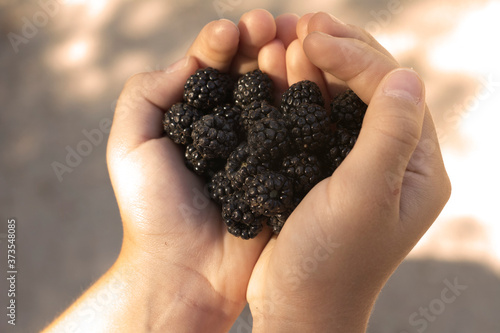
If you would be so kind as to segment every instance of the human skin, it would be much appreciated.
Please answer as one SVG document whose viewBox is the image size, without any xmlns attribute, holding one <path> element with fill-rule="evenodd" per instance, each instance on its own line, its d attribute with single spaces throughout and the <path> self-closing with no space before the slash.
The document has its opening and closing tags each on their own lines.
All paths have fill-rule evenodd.
<svg viewBox="0 0 500 333">
<path fill-rule="evenodd" d="M 73 327 L 83 332 L 227 332 L 248 301 L 254 315 L 254 332 L 363 332 L 374 301 L 385 281 L 435 219 L 449 196 L 450 186 L 441 158 L 432 120 L 426 107 L 423 83 L 415 72 L 399 69 L 396 61 L 363 30 L 332 21 L 329 15 L 322 13 L 301 17 L 289 13 L 276 18 L 264 10 L 254 10 L 242 16 L 237 26 L 226 20 L 213 21 L 203 28 L 183 59 L 163 71 L 139 74 L 128 80 L 118 102 L 108 144 L 108 167 L 123 223 L 124 236 L 120 255 L 108 272 L 46 329 L 46 333 L 67 330 Z M 162 134 L 161 118 L 166 109 L 181 99 L 183 84 L 195 70 L 209 66 L 237 75 L 259 67 L 271 76 L 277 87 L 276 99 L 290 84 L 303 79 L 311 79 L 318 83 L 327 98 L 349 85 L 369 106 L 358 142 L 348 157 L 333 175 L 316 186 L 293 213 L 278 238 L 266 229 L 250 242 L 235 237 L 226 232 L 218 207 L 203 196 L 204 185 L 201 179 L 185 168 L 182 150 Z M 314 258 L 318 253 L 318 245 L 326 242 L 328 250 L 314 270 L 290 278 L 289 273 L 302 268 L 304 258 Z"/>
<path fill-rule="evenodd" d="M 365 31 L 357 27 L 344 24 L 328 14 L 319 13 L 302 17 L 297 26 L 298 39 L 291 43 L 287 51 L 287 65 L 289 85 L 298 80 L 309 79 L 318 83 L 326 96 L 331 97 L 347 85 L 369 105 L 359 137 L 354 148 L 334 174 L 316 186 L 293 212 L 279 236 L 268 243 L 256 265 L 249 284 L 247 296 L 254 319 L 254 332 L 364 332 L 374 303 L 381 289 L 396 268 L 435 220 L 450 196 L 451 186 L 444 167 L 432 118 L 425 103 L 425 90 L 423 82 L 414 71 L 401 68 L 394 58 Z"/>
</svg>

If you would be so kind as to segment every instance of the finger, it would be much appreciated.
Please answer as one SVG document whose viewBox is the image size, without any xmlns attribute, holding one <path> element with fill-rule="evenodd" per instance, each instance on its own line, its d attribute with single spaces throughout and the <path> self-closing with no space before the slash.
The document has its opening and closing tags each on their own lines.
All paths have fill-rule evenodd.
<svg viewBox="0 0 500 333">
<path fill-rule="evenodd" d="M 314 15 L 314 13 L 309 13 L 304 15 L 298 20 L 296 28 L 296 33 L 297 37 L 301 43 L 302 43 L 309 33 L 308 29 L 308 25 L 310 20 Z"/>
<path fill-rule="evenodd" d="M 346 86 L 345 82 L 341 80 L 326 72 L 323 72 L 322 75 L 328 92 L 329 98 L 326 96 L 327 103 L 337 95 L 346 90 Z M 317 15 L 313 13 L 309 13 L 301 17 L 297 25 L 297 33 L 301 45 L 309 33 L 309 23 L 312 18 Z"/>
<path fill-rule="evenodd" d="M 332 36 L 319 32 L 313 32 L 306 37 L 303 44 L 304 52 L 307 56 L 310 62 L 322 70 L 343 81 L 368 105 L 372 96 L 384 76 L 394 69 L 399 67 L 398 63 L 393 60 L 366 43 L 357 39 L 337 37 Z"/>
<path fill-rule="evenodd" d="M 240 32 L 240 38 L 238 51 L 233 62 L 232 69 L 231 71 L 236 74 L 243 74 L 257 68 L 258 64 L 258 55 L 261 48 L 276 37 L 276 26 L 274 18 L 270 13 L 262 9 L 256 9 L 244 14 L 241 18 L 238 24 L 238 28 Z"/>
<path fill-rule="evenodd" d="M 383 47 L 367 32 L 362 28 L 352 25 L 345 24 L 337 18 L 330 14 L 323 12 L 319 12 L 309 17 L 307 21 L 307 33 L 311 33 L 317 31 L 325 33 L 329 35 L 337 37 L 357 39 L 358 40 L 364 42 L 389 58 L 397 62 L 390 53 Z M 333 97 L 345 90 L 345 83 L 341 80 L 328 73 L 324 73 L 325 81 L 331 96 Z"/>
<path fill-rule="evenodd" d="M 165 111 L 173 104 L 182 99 L 183 86 L 190 75 L 200 66 L 193 57 L 185 57 L 164 71 L 138 74 L 128 80 L 119 98 L 115 112 L 108 145 L 108 152 L 112 152 L 113 157 L 120 157 L 125 155 L 147 141 L 163 137 L 162 118 Z"/>
<path fill-rule="evenodd" d="M 201 31 L 189 49 L 186 55 L 195 57 L 197 60 L 201 68 L 210 67 L 216 68 L 224 72 L 228 70 L 233 59 L 238 49 L 239 33 L 238 29 L 235 24 L 228 20 L 223 19 L 208 23 Z"/>
<path fill-rule="evenodd" d="M 401 217 L 403 227 L 402 229 L 403 233 L 419 236 L 415 241 L 423 235 L 436 219 L 449 198 L 451 193 L 451 184 L 445 168 L 439 145 L 437 134 L 430 112 L 426 109 L 422 131 L 421 138 L 408 164 L 407 168 L 408 172 L 403 179 L 403 188 L 410 188 L 411 191 L 402 192 Z"/>
<path fill-rule="evenodd" d="M 395 61 L 392 55 L 381 45 L 366 31 L 358 26 L 345 24 L 337 18 L 325 12 L 320 12 L 311 16 L 307 25 L 307 32 L 310 33 L 317 31 L 322 32 L 335 37 L 352 38 L 362 41 L 371 46 L 378 51 Z"/>
<path fill-rule="evenodd" d="M 424 86 L 421 79 L 414 71 L 407 69 L 397 69 L 389 73 L 383 80 L 375 92 L 366 113 L 361 132 L 354 148 L 334 174 L 339 179 L 345 178 L 346 172 L 358 180 L 350 185 L 350 189 L 355 197 L 359 198 L 360 202 L 370 202 L 371 206 L 364 209 L 365 214 L 376 214 L 381 211 L 380 207 L 385 207 L 396 216 L 399 212 L 399 204 L 401 195 L 403 179 L 410 160 L 420 140 L 421 136 L 425 111 L 425 97 Z M 330 184 L 331 191 L 337 188 L 333 180 Z M 370 216 L 363 216 L 364 221 Z"/>
<path fill-rule="evenodd" d="M 296 39 L 297 39 L 297 35 L 296 31 L 297 23 L 299 20 L 299 16 L 295 14 L 283 14 L 279 16 L 275 19 L 277 31 L 276 32 L 276 38 L 282 41 L 283 45 L 284 45 L 285 49 Z"/>
<path fill-rule="evenodd" d="M 302 43 L 309 34 L 315 32 L 320 32 L 337 37 L 357 39 L 364 42 L 396 62 L 390 53 L 384 48 L 366 31 L 358 27 L 351 25 L 347 25 L 342 22 L 333 16 L 323 12 L 318 13 L 310 13 L 305 15 L 300 18 L 297 24 L 297 34 L 298 38 Z M 336 96 L 346 88 L 345 82 L 342 80 L 327 72 L 323 72 L 324 80 L 329 94 L 332 98 Z"/>
<path fill-rule="evenodd" d="M 288 87 L 286 61 L 286 52 L 285 47 L 281 40 L 275 39 L 263 47 L 259 52 L 258 59 L 259 68 L 271 78 L 274 84 L 274 88 L 275 101 L 280 102 L 280 97 Z"/>
<path fill-rule="evenodd" d="M 319 87 L 324 97 L 327 99 L 329 95 L 323 77 L 321 70 L 311 63 L 305 53 L 298 39 L 291 43 L 286 52 L 286 62 L 288 83 L 290 86 L 295 83 L 304 80 L 309 80 L 315 82 Z"/>
</svg>

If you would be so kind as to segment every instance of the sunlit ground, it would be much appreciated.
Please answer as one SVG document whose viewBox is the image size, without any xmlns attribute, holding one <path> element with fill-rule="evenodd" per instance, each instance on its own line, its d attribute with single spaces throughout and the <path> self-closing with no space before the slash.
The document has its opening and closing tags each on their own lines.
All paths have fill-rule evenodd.
<svg viewBox="0 0 500 333">
<path fill-rule="evenodd" d="M 25 276 L 25 285 L 31 285 L 32 305 L 26 305 L 27 316 L 35 317 L 32 332 L 62 308 L 111 263 L 119 248 L 120 236 L 119 218 L 108 182 L 104 161 L 105 146 L 101 145 L 60 184 L 49 164 L 55 160 L 64 160 L 66 145 L 74 146 L 82 139 L 81 130 L 96 127 L 102 118 L 112 118 L 112 109 L 126 78 L 138 72 L 163 68 L 181 56 L 203 24 L 220 16 L 213 2 L 186 0 L 181 3 L 157 0 L 139 1 L 98 1 L 66 0 L 56 8 L 27 44 L 18 44 L 19 53 L 14 53 L 7 38 L 3 39 L 0 51 L 0 98 L 5 101 L 6 112 L 1 116 L 3 168 L 0 179 L 0 187 L 13 189 L 5 197 L 4 208 L 17 211 L 26 224 L 26 237 L 32 239 L 23 243 L 26 253 L 26 272 L 49 261 L 54 275 L 37 284 Z M 453 194 L 448 204 L 435 224 L 410 255 L 409 259 L 434 259 L 449 262 L 476 262 L 494 271 L 500 278 L 500 178 L 499 174 L 500 116 L 500 49 L 496 35 L 500 29 L 500 3 L 496 1 L 403 1 L 391 12 L 386 1 L 340 1 L 312 0 L 307 2 L 257 1 L 221 1 L 232 4 L 222 15 L 233 20 L 252 7 L 270 8 L 276 13 L 295 12 L 300 13 L 322 10 L 331 12 L 342 19 L 366 27 L 403 65 L 417 68 L 426 82 L 428 102 L 438 130 L 444 158 L 453 186 Z M 10 32 L 21 33 L 24 17 L 30 19 L 42 10 L 37 1 L 7 2 L 0 15 L 0 30 L 5 37 Z M 56 301 L 47 313 L 37 316 L 39 307 L 49 296 Z M 55 227 L 63 236 L 60 242 L 47 247 L 46 240 L 52 238 Z M 88 248 L 86 237 L 92 237 L 96 250 Z M 28 236 L 38 229 L 38 237 Z M 115 235 L 111 246 L 108 235 Z M 110 249 L 111 255 L 99 250 Z M 38 247 L 36 257 L 31 253 Z"/>
<path fill-rule="evenodd" d="M 436 116 L 444 158 L 453 186 L 453 193 L 449 202 L 436 224 L 413 254 L 453 260 L 469 260 L 483 262 L 500 272 L 500 213 L 498 209 L 500 182 L 498 148 L 500 141 L 498 126 L 500 115 L 498 108 L 500 104 L 500 68 L 497 63 L 500 56 L 500 48 L 483 37 L 490 31 L 499 31 L 500 23 L 496 16 L 500 13 L 500 2 L 490 2 L 486 4 L 473 6 L 467 11 L 461 14 L 460 20 L 452 30 L 442 36 L 438 36 L 436 42 L 425 56 L 427 58 L 426 71 L 434 71 L 445 77 L 448 73 L 458 73 L 466 75 L 463 86 L 473 83 L 473 89 L 468 93 L 453 97 L 446 108 L 437 112 L 444 112 Z M 431 87 L 439 83 L 440 77 L 435 77 L 436 82 L 428 82 Z M 432 109 L 434 100 L 428 101 Z"/>
</svg>

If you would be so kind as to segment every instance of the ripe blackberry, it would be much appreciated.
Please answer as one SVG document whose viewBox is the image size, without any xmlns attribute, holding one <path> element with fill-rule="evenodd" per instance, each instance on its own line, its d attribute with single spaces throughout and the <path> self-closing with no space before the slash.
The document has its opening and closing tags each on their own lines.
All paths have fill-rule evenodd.
<svg viewBox="0 0 500 333">
<path fill-rule="evenodd" d="M 326 110 L 322 107 L 318 105 L 305 103 L 300 105 L 301 106 L 289 110 L 285 117 L 292 142 L 299 151 L 320 151 L 324 146 L 330 134 L 330 122 Z"/>
<path fill-rule="evenodd" d="M 338 128 L 333 135 L 329 141 L 328 146 L 328 150 L 327 155 L 329 164 L 329 172 L 332 173 L 342 162 L 347 156 L 355 145 L 359 132 L 358 130 L 353 130 L 342 128 Z"/>
<path fill-rule="evenodd" d="M 274 118 L 280 117 L 280 113 L 278 109 L 270 104 L 269 102 L 265 101 L 255 101 L 243 108 L 241 115 L 241 123 L 248 132 L 249 129 L 255 122 L 267 117 Z"/>
<path fill-rule="evenodd" d="M 235 128 L 239 127 L 242 110 L 238 107 L 233 105 L 227 104 L 223 105 L 216 106 L 212 111 L 212 114 L 220 116 L 232 123 Z"/>
<path fill-rule="evenodd" d="M 270 161 L 278 159 L 287 152 L 290 146 L 290 142 L 284 119 L 277 118 L 264 118 L 254 123 L 252 127 L 250 128 L 247 136 L 248 144 L 250 148 L 250 152 L 262 161 Z"/>
<path fill-rule="evenodd" d="M 231 78 L 228 74 L 222 73 L 216 69 L 209 67 L 204 69 L 200 69 L 188 79 L 184 87 L 184 98 L 185 102 L 201 110 L 208 110 L 226 101 L 230 95 L 232 84 Z"/>
<path fill-rule="evenodd" d="M 296 83 L 291 86 L 286 90 L 282 96 L 281 105 L 282 112 L 286 114 L 293 108 L 296 108 L 305 103 L 312 104 L 316 104 L 324 107 L 324 100 L 320 90 L 316 83 L 311 81 L 305 80 Z"/>
<path fill-rule="evenodd" d="M 241 237 L 243 239 L 250 239 L 255 237 L 260 233 L 263 228 L 263 217 L 260 215 L 252 211 L 248 203 L 244 198 L 244 194 L 240 192 L 226 198 L 222 206 L 222 214 L 223 220 L 228 229 L 228 232 L 237 237 Z"/>
<path fill-rule="evenodd" d="M 215 174 L 210 180 L 208 184 L 208 189 L 211 199 L 218 203 L 222 204 L 228 197 L 234 193 L 234 191 L 230 181 L 227 176 L 225 170 L 221 170 Z"/>
<path fill-rule="evenodd" d="M 233 87 L 230 76 L 211 68 L 199 70 L 186 81 L 184 93 L 184 102 L 172 105 L 163 118 L 165 134 L 178 144 L 185 146 L 185 159 L 187 167 L 206 179 L 210 198 L 221 205 L 223 219 L 229 233 L 244 239 L 254 238 L 262 231 L 264 220 L 275 234 L 279 234 L 287 219 L 306 194 L 328 173 L 332 173 L 349 153 L 356 141 L 367 106 L 350 90 L 335 98 L 331 105 L 332 112 L 331 117 L 326 111 L 320 89 L 312 81 L 302 81 L 293 85 L 283 94 L 280 109 L 271 104 L 273 99 L 272 82 L 268 76 L 259 70 L 252 71 L 241 77 Z M 332 120 L 336 125 L 336 132 L 331 132 Z"/>
<path fill-rule="evenodd" d="M 247 73 L 238 79 L 233 95 L 235 105 L 243 107 L 255 101 L 267 101 L 271 103 L 273 99 L 273 84 L 269 76 L 258 69 Z"/>
<path fill-rule="evenodd" d="M 202 154 L 191 144 L 186 147 L 185 156 L 186 165 L 198 175 L 202 175 L 209 169 L 210 163 L 210 159 L 204 158 Z"/>
<path fill-rule="evenodd" d="M 306 194 L 311 189 L 320 181 L 323 179 L 320 163 L 318 158 L 314 155 L 303 152 L 296 155 L 285 157 L 283 161 L 281 170 L 289 179 L 293 180 L 294 190 L 295 194 Z"/>
<path fill-rule="evenodd" d="M 293 207 L 294 202 L 292 182 L 288 178 L 282 174 L 274 171 L 266 171 L 246 179 L 244 186 L 245 194 L 248 201 L 253 212 L 266 216 L 271 216 L 285 212 Z"/>
<path fill-rule="evenodd" d="M 165 114 L 163 120 L 163 125 L 166 135 L 177 144 L 186 145 L 192 143 L 191 132 L 193 123 L 201 118 L 202 114 L 198 109 L 185 103 L 176 103 L 169 108 Z"/>
<path fill-rule="evenodd" d="M 210 159 L 215 158 L 226 158 L 238 143 L 238 139 L 237 134 L 234 130 L 233 123 L 221 116 L 212 114 L 209 114 L 204 116 L 193 124 L 192 134 L 193 146 L 201 153 L 203 157 Z"/>
<path fill-rule="evenodd" d="M 295 194 L 292 207 L 283 213 L 273 215 L 273 216 L 269 217 L 266 224 L 270 227 L 274 234 L 278 235 L 291 214 L 300 203 L 302 201 L 303 195 L 298 196 Z"/>
<path fill-rule="evenodd" d="M 271 217 L 267 220 L 267 226 L 269 226 L 274 234 L 277 235 L 281 232 L 281 230 L 291 213 L 291 211 L 288 211 L 282 214 L 277 214 Z"/>
<path fill-rule="evenodd" d="M 332 122 L 337 124 L 337 126 L 349 129 L 353 129 L 360 130 L 363 120 L 365 114 L 367 109 L 367 105 L 351 90 L 349 89 L 335 98 L 331 104 L 331 118 Z"/>
<path fill-rule="evenodd" d="M 269 163 L 260 161 L 256 156 L 251 154 L 247 143 L 243 141 L 229 156 L 225 168 L 227 175 L 231 182 L 234 188 L 241 189 L 247 178 L 267 170 L 270 168 Z"/>
</svg>

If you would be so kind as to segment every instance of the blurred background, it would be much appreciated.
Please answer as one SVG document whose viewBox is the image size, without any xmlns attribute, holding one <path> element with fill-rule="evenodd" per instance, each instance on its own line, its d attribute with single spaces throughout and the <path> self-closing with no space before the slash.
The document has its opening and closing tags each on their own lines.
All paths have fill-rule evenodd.
<svg viewBox="0 0 500 333">
<path fill-rule="evenodd" d="M 44 0 L 38 1 L 0 0 L 0 225 L 1 271 L 6 272 L 7 220 L 14 217 L 17 222 L 17 326 L 8 325 L 6 317 L 7 295 L 6 278 L 0 279 L 1 301 L 0 332 L 37 332 L 70 304 L 113 263 L 119 252 L 122 234 L 120 218 L 106 168 L 105 155 L 108 128 L 105 124 L 112 119 L 115 103 L 126 79 L 134 73 L 162 69 L 182 56 L 201 28 L 212 19 L 227 18 L 236 22 L 244 12 L 261 6 L 276 16 L 288 12 L 303 13 L 326 10 L 343 20 L 366 28 L 405 66 L 414 67 L 427 83 L 428 103 L 438 129 L 445 161 L 453 186 L 452 197 L 438 220 L 392 277 L 377 302 L 368 332 L 403 333 L 425 332 L 454 333 L 500 333 L 500 178 L 499 174 L 500 114 L 500 47 L 494 34 L 500 31 L 500 2 L 473 0 L 344 0 L 275 1 L 249 0 L 172 1 L 150 0 L 138 1 Z M 251 332 L 251 316 L 244 310 L 231 332 Z M 453 292 L 452 300 L 442 297 L 446 287 Z M 81 151 L 80 158 L 70 157 L 72 151 Z"/>
</svg>

